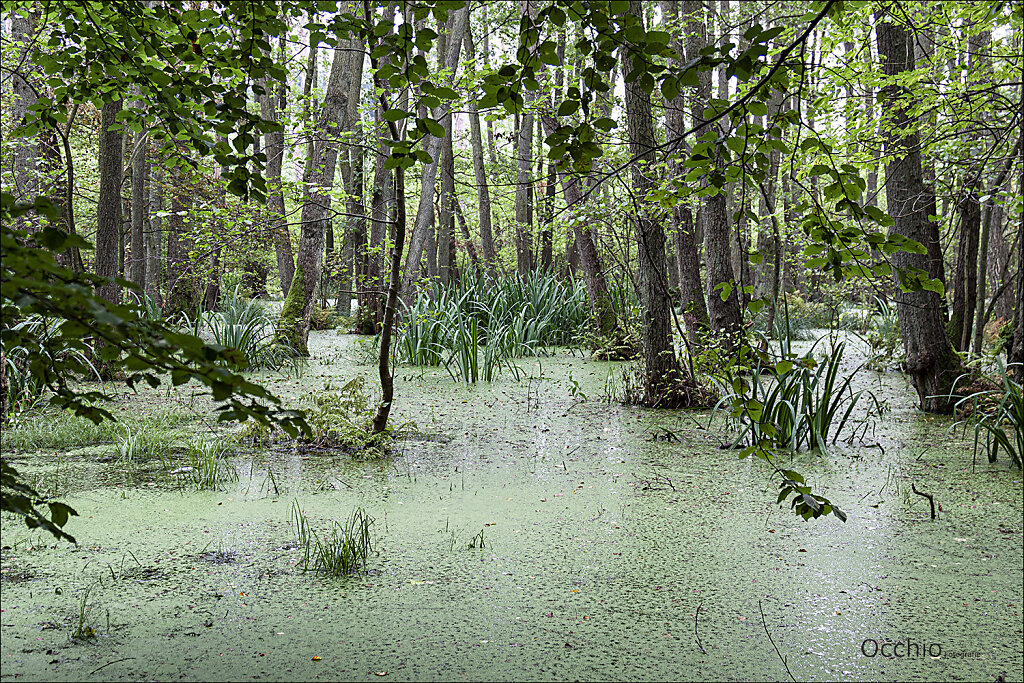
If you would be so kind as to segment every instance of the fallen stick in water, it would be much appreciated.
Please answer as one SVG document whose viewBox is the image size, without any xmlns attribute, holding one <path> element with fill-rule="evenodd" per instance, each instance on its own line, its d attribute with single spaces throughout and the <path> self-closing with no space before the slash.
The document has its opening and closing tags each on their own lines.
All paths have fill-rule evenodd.
<svg viewBox="0 0 1024 683">
<path fill-rule="evenodd" d="M 912 482 L 912 491 L 917 495 L 924 497 L 928 499 L 930 504 L 931 519 L 934 520 L 936 519 L 936 514 L 934 498 L 932 494 L 925 493 L 917 490 L 915 485 Z"/>
</svg>

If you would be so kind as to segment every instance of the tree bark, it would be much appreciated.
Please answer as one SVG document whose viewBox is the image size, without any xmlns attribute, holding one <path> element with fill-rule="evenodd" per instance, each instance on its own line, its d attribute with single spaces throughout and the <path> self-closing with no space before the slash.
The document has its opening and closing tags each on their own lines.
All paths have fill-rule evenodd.
<svg viewBox="0 0 1024 683">
<path fill-rule="evenodd" d="M 342 42 L 335 52 L 319 123 L 316 143 L 304 177 L 306 192 L 301 215 L 301 230 L 297 253 L 295 273 L 283 306 L 278 327 L 278 336 L 302 355 L 308 355 L 307 341 L 313 312 L 319 292 L 323 261 L 327 214 L 331 206 L 330 192 L 333 186 L 341 133 L 351 128 L 349 98 L 357 68 L 361 71 L 363 52 L 357 38 Z"/>
<path fill-rule="evenodd" d="M 119 239 L 121 227 L 121 189 L 123 170 L 122 130 L 110 130 L 116 123 L 116 115 L 122 110 L 123 100 L 105 102 L 102 108 L 99 138 L 99 172 L 100 178 L 97 211 L 97 232 L 95 248 L 95 274 L 108 280 L 98 288 L 98 294 L 111 303 L 119 303 L 120 287 L 114 280 L 118 273 L 119 257 Z"/>
<path fill-rule="evenodd" d="M 726 348 L 731 348 L 736 343 L 742 321 L 738 295 L 738 288 L 732 262 L 731 243 L 726 197 L 723 192 L 707 197 L 702 211 L 705 247 L 705 256 L 708 290 L 707 295 L 709 318 L 712 334 L 724 336 Z M 696 59 L 707 44 L 707 32 L 701 3 L 696 0 L 685 0 L 683 6 L 686 40 L 686 54 L 688 60 Z M 709 104 L 711 93 L 711 71 L 700 71 L 698 75 L 698 85 L 691 101 L 691 114 L 694 125 L 703 122 L 703 113 Z M 722 169 L 723 160 L 718 156 L 715 161 L 716 168 Z"/>
<path fill-rule="evenodd" d="M 162 210 L 162 203 L 161 182 L 162 174 L 159 165 L 150 166 L 151 175 L 148 182 L 149 198 L 149 209 L 147 213 L 148 222 L 146 232 L 146 254 L 147 262 L 146 295 L 158 305 L 162 305 L 163 300 L 160 288 L 162 281 L 161 226 L 161 218 L 155 215 Z"/>
<path fill-rule="evenodd" d="M 405 271 L 401 290 L 404 297 L 412 297 L 430 226 L 433 222 L 434 206 L 434 195 L 443 139 L 438 137 L 428 136 L 424 138 L 425 150 L 431 158 L 431 162 L 424 165 L 421 184 L 421 192 L 416 216 L 409 242 L 409 249 L 405 264 Z M 469 2 L 450 16 L 449 39 L 444 61 L 445 67 L 454 75 L 457 68 L 469 12 Z M 445 100 L 433 112 L 433 118 L 443 124 L 450 116 L 450 106 Z"/>
<path fill-rule="evenodd" d="M 899 251 L 892 255 L 892 263 L 897 272 L 896 305 L 906 356 L 905 366 L 918 393 L 920 409 L 929 412 L 951 412 L 957 399 L 951 395 L 955 381 L 962 374 L 963 368 L 945 333 L 938 294 L 931 291 L 905 291 L 899 284 L 899 271 L 914 268 L 928 272 L 927 255 Z M 926 245 L 934 225 L 929 219 L 921 159 L 919 138 L 906 111 L 908 94 L 903 86 L 893 83 L 884 88 L 882 107 L 885 118 L 883 125 L 888 160 L 886 166 L 886 192 L 889 212 L 895 221 L 889 231 Z M 889 16 L 879 16 L 876 32 L 878 50 L 886 76 L 893 78 L 910 70 L 906 30 L 892 22 Z"/>
<path fill-rule="evenodd" d="M 667 283 L 664 231 L 659 220 L 649 214 L 649 207 L 646 197 L 657 185 L 653 164 L 656 141 L 653 128 L 650 95 L 643 90 L 637 78 L 625 84 L 625 99 L 630 155 L 637 160 L 632 166 L 632 182 L 637 214 L 634 218 L 636 239 L 638 246 L 638 284 L 640 304 L 644 312 L 641 328 L 642 351 L 644 360 L 644 405 L 678 408 L 681 404 L 676 390 L 683 375 L 672 342 L 670 301 Z M 630 51 L 625 54 L 624 73 L 631 73 L 640 67 L 642 56 Z M 643 25 L 641 0 L 630 0 L 629 11 Z"/>
<path fill-rule="evenodd" d="M 621 337 L 622 333 L 609 296 L 604 270 L 597 249 L 590 232 L 590 226 L 586 224 L 581 214 L 584 204 L 579 178 L 563 170 L 560 175 L 564 200 L 567 206 L 581 266 L 595 324 L 602 335 L 617 338 Z M 544 114 L 542 117 L 545 133 L 548 137 L 555 132 L 559 126 L 558 121 L 552 116 Z"/>
<path fill-rule="evenodd" d="M 16 127 L 21 125 L 30 107 L 37 103 L 36 91 L 29 82 L 32 61 L 29 57 L 29 47 L 36 30 L 35 25 L 39 17 L 39 12 L 26 10 L 12 13 L 12 39 L 19 44 L 18 63 L 21 67 L 11 74 L 13 101 L 11 108 L 11 120 Z M 19 201 L 32 201 L 39 193 L 39 180 L 38 163 L 40 157 L 35 135 L 11 140 L 7 143 L 13 148 L 14 194 Z M 19 219 L 19 229 L 27 229 L 34 230 L 37 226 L 29 219 Z"/>
<path fill-rule="evenodd" d="M 484 154 L 478 104 L 474 97 L 468 104 L 474 176 L 478 194 L 478 217 L 481 240 L 481 248 L 485 272 L 490 280 L 494 281 L 497 276 L 496 270 L 497 258 L 493 237 L 491 218 L 491 206 L 489 185 L 484 163 Z M 476 54 L 471 27 L 471 23 L 467 21 L 465 39 L 466 56 L 471 62 L 475 61 Z"/>
<path fill-rule="evenodd" d="M 279 130 L 268 131 L 264 135 L 264 151 L 267 157 L 266 173 L 267 187 L 267 207 L 271 215 L 270 229 L 278 268 L 278 276 L 282 293 L 286 294 L 289 290 L 295 269 L 290 235 L 285 213 L 285 206 L 282 183 L 285 140 L 284 127 Z M 274 88 L 264 79 L 263 84 L 264 92 L 259 98 L 261 117 L 265 120 L 280 124 L 275 98 Z M 287 89 L 282 85 L 278 92 L 279 97 L 283 100 Z"/>
<path fill-rule="evenodd" d="M 709 325 L 708 307 L 704 297 L 704 287 L 700 272 L 698 245 L 692 210 L 686 204 L 677 204 L 672 213 L 676 253 L 675 259 L 679 277 L 679 288 L 683 319 L 691 352 L 700 345 L 700 335 L 707 332 Z M 667 139 L 680 138 L 686 129 L 687 108 L 684 95 L 680 94 L 672 100 L 665 102 Z M 673 60 L 677 67 L 686 61 L 686 47 L 680 31 L 673 34 L 672 46 L 679 58 Z M 674 26 L 678 18 L 678 4 L 676 0 L 662 0 L 662 15 Z M 683 172 L 680 165 L 674 157 L 669 165 L 674 175 L 679 176 Z M 728 10 L 726 0 L 722 10 Z"/>
</svg>

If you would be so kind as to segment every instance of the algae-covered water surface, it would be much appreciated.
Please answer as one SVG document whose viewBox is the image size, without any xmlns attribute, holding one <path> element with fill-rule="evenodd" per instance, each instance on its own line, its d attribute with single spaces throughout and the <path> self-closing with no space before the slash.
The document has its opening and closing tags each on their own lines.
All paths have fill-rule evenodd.
<svg viewBox="0 0 1024 683">
<path fill-rule="evenodd" d="M 764 467 L 719 448 L 730 437 L 709 414 L 632 409 L 604 399 L 621 368 L 561 353 L 521 363 L 528 377 L 472 386 L 454 383 L 445 371 L 399 368 L 394 419 L 415 422 L 388 459 L 360 460 L 330 450 L 283 447 L 230 457 L 213 491 L 183 483 L 187 468 L 164 457 L 119 458 L 117 441 L 71 451 L 54 448 L 8 455 L 39 486 L 58 490 L 81 515 L 68 525 L 80 545 L 59 544 L 4 518 L 2 574 L 2 678 L 11 680 L 124 679 L 657 679 L 776 680 L 792 676 L 803 680 L 1020 679 L 1022 668 L 1022 490 L 1020 470 L 972 456 L 971 434 L 949 433 L 950 420 L 919 415 L 902 377 L 864 372 L 859 384 L 872 387 L 891 407 L 862 438 L 822 453 L 791 455 L 796 468 L 850 516 L 845 524 L 832 517 L 806 523 L 775 501 L 779 481 Z M 304 571 L 293 520 L 295 504 L 321 535 L 361 506 L 370 517 L 374 551 L 365 572 L 343 580 Z M 270 379 L 272 388 L 291 399 L 375 370 L 356 361 L 353 338 L 314 334 L 311 365 L 300 379 Z M 122 412 L 155 410 L 191 402 L 185 394 L 156 393 L 122 397 Z M 937 520 L 912 485 L 938 502 Z M 201 421 L 175 427 L 186 432 L 211 428 Z"/>
</svg>

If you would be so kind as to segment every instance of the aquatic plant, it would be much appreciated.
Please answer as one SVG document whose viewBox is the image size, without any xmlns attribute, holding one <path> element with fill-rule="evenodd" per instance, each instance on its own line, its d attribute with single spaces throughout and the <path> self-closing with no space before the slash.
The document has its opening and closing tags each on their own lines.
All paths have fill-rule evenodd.
<svg viewBox="0 0 1024 683">
<path fill-rule="evenodd" d="M 549 273 L 540 272 L 524 278 L 504 276 L 490 283 L 482 276 L 464 278 L 458 285 L 421 291 L 414 302 L 405 309 L 396 344 L 396 354 L 399 362 L 426 367 L 445 365 L 454 379 L 474 383 L 480 380 L 490 381 L 505 369 L 518 379 L 521 374 L 512 359 L 541 354 L 548 346 L 578 343 L 589 321 L 589 305 L 583 283 L 575 281 L 564 281 Z M 483 362 L 477 357 L 482 348 L 484 356 Z"/>
<path fill-rule="evenodd" d="M 725 395 L 716 406 L 716 410 L 728 405 L 731 418 L 740 430 L 733 446 L 766 443 L 772 447 L 796 451 L 804 448 L 825 450 L 828 444 L 836 441 L 846 428 L 856 425 L 851 415 L 863 397 L 874 401 L 874 411 L 881 411 L 881 406 L 872 392 L 865 390 L 854 392 L 851 386 L 854 372 L 841 379 L 840 368 L 845 351 L 845 342 L 837 344 L 819 363 L 810 353 L 800 358 L 787 356 L 773 363 L 759 362 L 749 377 L 739 376 L 733 378 L 731 387 L 723 387 Z"/>
<path fill-rule="evenodd" d="M 1013 366 L 1005 366 L 997 356 L 997 375 L 990 379 L 993 388 L 982 389 L 960 399 L 956 405 L 956 413 L 963 416 L 951 428 L 962 427 L 965 434 L 968 428 L 974 428 L 974 457 L 982 448 L 982 434 L 984 438 L 983 449 L 990 463 L 996 462 L 1000 449 L 1009 457 L 1012 464 L 1020 469 L 1024 455 L 1024 395 L 1021 384 L 1014 379 L 1010 370 Z"/>
<path fill-rule="evenodd" d="M 374 521 L 362 508 L 356 508 L 345 523 L 333 522 L 329 534 L 322 539 L 312 528 L 307 517 L 296 499 L 292 508 L 292 522 L 296 532 L 297 544 L 304 554 L 301 563 L 303 572 L 311 571 L 336 578 L 343 578 L 366 570 L 369 557 L 374 551 L 370 528 Z"/>
<path fill-rule="evenodd" d="M 324 383 L 322 390 L 309 393 L 303 399 L 309 406 L 306 417 L 311 429 L 309 440 L 313 445 L 334 447 L 363 457 L 382 456 L 389 451 L 395 432 L 390 429 L 374 434 L 371 429 L 371 422 L 377 401 L 366 391 L 366 382 L 364 376 L 358 376 L 336 389 L 330 381 Z"/>
<path fill-rule="evenodd" d="M 49 392 L 46 380 L 42 376 L 32 373 L 29 368 L 30 352 L 28 348 L 19 345 L 5 351 L 3 360 L 6 382 L 6 407 L 12 416 L 41 407 Z M 39 339 L 43 353 L 48 360 L 47 366 L 56 366 L 58 358 L 62 362 L 71 362 L 88 373 L 90 379 L 101 379 L 94 362 L 91 347 L 87 346 L 85 350 L 66 348 L 52 349 L 60 335 L 61 319 L 46 319 L 38 315 L 32 315 L 10 327 L 12 336 L 23 334 Z"/>
<path fill-rule="evenodd" d="M 206 490 L 217 490 L 221 484 L 227 481 L 237 481 L 238 473 L 226 459 L 230 452 L 230 447 L 223 439 L 209 439 L 190 444 L 186 452 L 186 460 L 190 469 L 185 470 L 197 491 Z"/>
</svg>

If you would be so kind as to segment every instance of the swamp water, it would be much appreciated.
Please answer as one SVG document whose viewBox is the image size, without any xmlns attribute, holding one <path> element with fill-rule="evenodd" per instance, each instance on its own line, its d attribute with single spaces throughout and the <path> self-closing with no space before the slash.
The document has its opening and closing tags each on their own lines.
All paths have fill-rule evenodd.
<svg viewBox="0 0 1024 683">
<path fill-rule="evenodd" d="M 237 459 L 238 478 L 214 493 L 173 486 L 166 470 L 143 466 L 130 478 L 97 447 L 73 455 L 44 451 L 11 459 L 29 477 L 61 477 L 79 514 L 68 526 L 81 545 L 59 545 L 5 517 L 3 535 L 0 658 L 3 680 L 215 679 L 497 679 L 776 680 L 788 677 L 776 646 L 797 680 L 994 680 L 999 673 L 1020 681 L 1022 666 L 1022 473 L 972 458 L 970 441 L 947 433 L 949 419 L 922 416 L 913 409 L 914 393 L 899 375 L 863 371 L 857 388 L 872 386 L 891 407 L 861 445 L 837 447 L 827 455 L 793 455 L 793 467 L 850 515 L 845 525 L 832 517 L 807 523 L 774 503 L 778 484 L 761 462 L 742 461 L 717 447 L 725 440 L 720 423 L 707 430 L 709 414 L 637 410 L 601 401 L 609 372 L 617 378 L 622 367 L 561 355 L 520 363 L 534 378 L 468 387 L 437 371 L 397 370 L 394 425 L 409 419 L 433 438 L 405 438 L 393 460 L 363 463 L 335 454 L 273 451 Z M 343 581 L 302 572 L 290 514 L 295 499 L 321 534 L 361 505 L 375 520 L 371 530 L 377 551 L 366 574 Z M 315 358 L 301 380 L 275 380 L 271 387 L 289 398 L 363 374 L 373 384 L 374 367 L 354 363 L 353 339 L 323 332 L 310 341 Z M 931 521 L 927 501 L 909 492 L 911 483 L 936 497 L 943 510 Z M 156 393 L 124 399 L 126 407 L 175 400 Z M 96 637 L 71 638 L 85 627 Z M 590 398 L 581 403 L 572 382 Z"/>
</svg>

